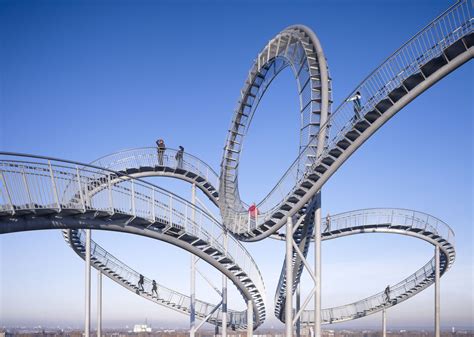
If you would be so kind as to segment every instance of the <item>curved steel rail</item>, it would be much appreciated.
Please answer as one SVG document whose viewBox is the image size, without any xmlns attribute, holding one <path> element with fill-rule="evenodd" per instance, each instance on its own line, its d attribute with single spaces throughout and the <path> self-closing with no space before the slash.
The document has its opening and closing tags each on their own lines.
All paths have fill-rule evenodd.
<svg viewBox="0 0 474 337">
<path fill-rule="evenodd" d="M 181 313 L 187 314 L 191 314 L 191 300 L 190 296 L 180 293 L 157 283 L 157 287 L 156 294 L 153 293 L 152 280 L 144 276 L 144 291 L 139 290 L 138 284 L 140 273 L 134 270 L 92 240 L 91 241 L 91 265 L 95 268 L 114 281 L 133 292 L 151 301 Z M 210 324 L 222 326 L 222 308 L 215 310 L 216 305 L 197 299 L 195 299 L 195 306 L 196 316 L 201 319 L 207 319 Z M 85 231 L 77 229 L 68 229 L 63 231 L 63 235 L 66 241 L 77 254 L 83 259 L 85 259 Z M 227 310 L 229 326 L 234 330 L 238 330 L 245 329 L 247 325 L 246 318 L 246 311 Z"/>
<path fill-rule="evenodd" d="M 206 212 L 165 190 L 143 181 L 130 177 L 124 178 L 116 172 L 95 166 L 43 157 L 24 155 L 13 156 L 7 153 L 0 153 L 4 158 L 0 159 L 0 179 L 1 187 L 0 214 L 1 219 L 0 233 L 42 229 L 68 229 L 91 228 L 127 232 L 146 236 L 169 242 L 198 256 L 227 276 L 238 288 L 245 300 L 253 300 L 255 328 L 265 320 L 264 284 L 259 270 L 253 259 L 241 244 L 232 237 L 228 237 L 227 248 L 223 243 L 223 235 L 224 230 L 216 220 Z"/>
<path fill-rule="evenodd" d="M 291 67 L 296 79 L 300 104 L 300 152 L 305 154 L 298 157 L 298 164 L 303 168 L 312 161 L 312 157 L 324 146 L 325 139 L 324 132 L 320 133 L 320 126 L 326 122 L 330 108 L 330 89 L 331 85 L 328 73 L 326 61 L 320 42 L 314 33 L 307 27 L 298 25 L 289 27 L 284 30 L 271 39 L 258 55 L 245 82 L 228 134 L 221 164 L 221 170 L 219 192 L 220 198 L 219 203 L 224 225 L 233 232 L 239 234 L 245 233 L 251 235 L 255 224 L 250 227 L 253 220 L 248 219 L 248 205 L 241 200 L 238 185 L 238 165 L 243 144 L 244 137 L 248 131 L 254 114 L 261 100 L 272 81 L 285 67 Z M 299 170 L 296 175 L 304 174 L 305 170 Z M 312 152 L 302 150 L 310 147 Z M 245 235 L 241 235 L 241 239 L 248 239 Z"/>
<path fill-rule="evenodd" d="M 345 236 L 366 233 L 385 233 L 411 236 L 425 241 L 440 248 L 440 259 L 441 265 L 440 274 L 442 275 L 453 265 L 455 258 L 455 238 L 453 230 L 444 222 L 426 213 L 403 209 L 367 209 L 347 212 L 331 216 L 329 226 L 324 219 L 322 226 L 322 240 L 329 240 Z M 385 299 L 383 291 L 367 298 L 350 304 L 322 310 L 322 323 L 334 323 L 346 321 L 366 316 L 395 305 L 410 298 L 434 283 L 435 263 L 434 257 L 420 269 L 405 279 L 394 285 L 390 285 L 390 300 Z M 284 321 L 284 313 L 285 299 L 284 292 L 277 299 L 275 313 L 280 320 Z M 301 320 L 302 324 L 310 324 L 314 318 L 314 313 L 311 309 L 302 313 Z"/>
<path fill-rule="evenodd" d="M 220 187 L 221 202 L 231 205 L 224 214 L 224 224 L 239 236 L 241 240 L 258 241 L 274 233 L 285 224 L 288 217 L 294 215 L 309 202 L 336 170 L 372 135 L 387 121 L 419 95 L 445 76 L 474 57 L 474 39 L 472 23 L 472 11 L 469 1 L 463 0 L 458 2 L 437 18 L 394 53 L 355 88 L 348 97 L 352 97 L 355 92 L 360 92 L 362 96 L 360 109 L 355 113 L 354 105 L 346 100 L 329 117 L 326 123 L 322 124 L 319 131 L 302 151 L 277 184 L 258 206 L 260 214 L 254 219 L 249 218 L 247 209 L 239 203 L 237 180 L 238 156 L 223 162 Z M 315 146 L 323 138 L 328 138 L 321 153 L 316 153 Z M 224 159 L 232 151 L 230 134 L 229 133 Z M 240 121 L 237 117 L 242 113 L 239 109 L 234 116 L 233 125 L 237 125 Z M 228 201 L 224 198 L 225 187 L 230 187 L 226 195 L 232 195 Z M 234 185 L 227 183 L 227 175 L 234 181 Z M 239 144 L 243 141 L 244 133 L 240 132 Z M 234 168 L 225 168 L 232 160 Z M 237 200 L 232 204 L 232 198 Z"/>
<path fill-rule="evenodd" d="M 161 163 L 156 147 L 144 147 L 119 151 L 102 157 L 92 162 L 91 164 L 97 166 L 112 170 L 121 174 L 136 178 L 155 176 L 162 176 L 180 179 L 196 185 L 216 206 L 218 202 L 218 193 L 219 179 L 217 173 L 207 164 L 195 156 L 185 152 L 183 154 L 182 160 L 177 159 L 177 150 L 167 148 L 164 152 L 161 158 Z"/>
</svg>

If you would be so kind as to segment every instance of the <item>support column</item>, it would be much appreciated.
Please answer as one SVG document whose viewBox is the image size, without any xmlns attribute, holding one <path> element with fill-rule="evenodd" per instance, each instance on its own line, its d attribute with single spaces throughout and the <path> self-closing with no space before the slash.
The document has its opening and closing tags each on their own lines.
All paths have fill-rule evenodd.
<svg viewBox="0 0 474 337">
<path fill-rule="evenodd" d="M 382 312 L 382 337 L 386 337 L 386 309 L 384 308 Z"/>
<path fill-rule="evenodd" d="M 435 249 L 435 337 L 440 337 L 440 251 L 438 246 L 436 246 Z"/>
<path fill-rule="evenodd" d="M 97 288 L 97 337 L 102 337 L 102 273 L 99 269 L 98 273 Z"/>
<path fill-rule="evenodd" d="M 195 298 L 196 276 L 196 258 L 194 254 L 191 254 L 191 264 L 190 287 L 190 337 L 195 337 L 195 327 L 196 321 L 195 316 Z M 194 207 L 196 203 L 196 188 L 195 184 L 192 184 L 192 203 Z M 192 214 L 192 221 L 195 222 L 195 211 L 193 207 Z"/>
<path fill-rule="evenodd" d="M 222 278 L 222 334 L 221 332 L 222 337 L 227 337 L 227 278 L 223 273 Z M 225 231 L 223 238 L 224 244 L 225 254 L 227 254 L 227 252 L 228 236 L 227 231 Z"/>
<path fill-rule="evenodd" d="M 300 303 L 300 287 L 301 283 L 299 282 L 296 289 L 296 312 L 299 312 L 301 304 Z M 299 317 L 296 323 L 296 337 L 301 337 L 301 320 Z"/>
<path fill-rule="evenodd" d="M 293 312 L 292 302 L 292 289 L 293 271 L 292 258 L 293 226 L 293 221 L 291 217 L 288 217 L 286 227 L 286 253 L 285 257 L 286 279 L 286 294 L 285 315 L 285 319 L 286 337 L 293 337 L 293 317 L 292 310 Z"/>
<path fill-rule="evenodd" d="M 314 236 L 315 248 L 315 266 L 314 270 L 316 282 L 315 286 L 316 288 L 314 298 L 315 303 L 314 304 L 314 337 L 321 337 L 321 190 L 316 195 L 317 201 L 316 199 L 315 222 Z"/>
<path fill-rule="evenodd" d="M 253 337 L 253 307 L 252 302 L 253 301 L 249 300 L 247 302 L 247 337 Z"/>
<path fill-rule="evenodd" d="M 85 326 L 84 331 L 85 337 L 90 337 L 90 333 L 91 303 L 91 229 L 85 229 L 86 237 L 85 268 Z"/>
</svg>

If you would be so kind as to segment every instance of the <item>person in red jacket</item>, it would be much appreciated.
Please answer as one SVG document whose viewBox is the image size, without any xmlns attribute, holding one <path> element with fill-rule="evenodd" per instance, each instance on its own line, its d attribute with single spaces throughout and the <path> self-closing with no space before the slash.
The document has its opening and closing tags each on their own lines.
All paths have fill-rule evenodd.
<svg viewBox="0 0 474 337">
<path fill-rule="evenodd" d="M 257 207 L 255 203 L 254 203 L 250 206 L 248 211 L 251 219 L 256 219 L 259 214 L 258 208 Z"/>
</svg>

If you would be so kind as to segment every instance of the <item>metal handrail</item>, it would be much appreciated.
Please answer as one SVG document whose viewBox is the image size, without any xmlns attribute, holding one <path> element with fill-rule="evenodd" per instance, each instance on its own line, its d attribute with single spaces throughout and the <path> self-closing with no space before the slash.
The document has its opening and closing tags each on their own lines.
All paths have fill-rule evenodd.
<svg viewBox="0 0 474 337">
<path fill-rule="evenodd" d="M 338 236 L 342 231 L 347 235 L 352 232 L 344 230 L 350 229 L 357 233 L 363 228 L 374 225 L 383 226 L 389 229 L 395 226 L 402 226 L 407 233 L 411 231 L 416 233 L 421 238 L 425 236 L 429 239 L 429 234 L 422 233 L 432 233 L 439 236 L 444 240 L 438 241 L 441 249 L 447 258 L 442 274 L 454 263 L 454 253 L 455 237 L 452 228 L 441 220 L 426 213 L 407 209 L 391 208 L 372 208 L 357 210 L 331 215 L 329 220 L 331 225 L 327 227 L 326 218 L 322 222 L 322 229 L 329 228 L 328 232 L 323 231 L 322 236 L 324 241 Z M 364 316 L 370 313 L 392 305 L 391 301 L 385 301 L 383 291 L 367 298 L 348 304 L 322 310 L 322 319 L 327 322 L 339 322 Z M 422 267 L 410 276 L 390 287 L 391 299 L 399 298 L 398 302 L 406 299 L 414 295 L 434 282 L 433 277 L 435 268 L 434 257 Z M 314 312 L 306 309 L 301 317 L 302 324 L 308 324 L 314 317 Z M 284 293 L 277 290 L 277 301 L 284 301 Z M 329 236 L 324 235 L 329 232 Z"/>
<path fill-rule="evenodd" d="M 212 167 L 197 157 L 184 151 L 181 167 L 176 159 L 177 149 L 167 148 L 163 152 L 162 165 L 159 165 L 158 151 L 157 147 L 141 147 L 118 151 L 101 157 L 91 162 L 92 165 L 98 166 L 116 171 L 120 171 L 132 168 L 138 168 L 145 165 L 152 166 L 163 166 L 173 168 L 181 168 L 192 172 L 204 178 L 218 191 L 219 185 L 219 180 L 218 175 Z"/>
<path fill-rule="evenodd" d="M 64 209 L 81 211 L 86 210 L 93 210 L 139 217 L 152 223 L 158 220 L 166 225 L 182 229 L 204 240 L 222 252 L 226 251 L 226 256 L 237 264 L 248 275 L 263 297 L 265 290 L 262 276 L 254 260 L 245 248 L 233 236 L 229 237 L 227 250 L 225 250 L 221 235 L 225 230 L 220 223 L 204 210 L 167 191 L 147 182 L 127 176 L 123 178 L 114 171 L 92 165 L 40 156 L 30 156 L 35 159 L 41 159 L 46 162 L 20 161 L 13 157 L 29 158 L 30 155 L 6 153 L 0 153 L 10 159 L 0 158 L 0 171 L 7 184 L 3 187 L 13 196 L 10 203 L 3 200 L 0 206 L 0 210 L 10 211 L 53 209 Z M 109 184 L 112 175 L 114 180 L 114 184 Z M 93 187 L 99 184 L 101 188 Z M 195 214 L 195 221 L 191 218 Z M 31 196 L 34 202 L 29 201 Z M 23 180 L 25 174 L 27 179 Z"/>
<path fill-rule="evenodd" d="M 93 240 L 91 240 L 91 247 L 92 257 L 99 262 L 130 283 L 129 287 L 137 291 L 140 273 L 136 271 L 117 258 L 102 247 Z M 190 306 L 191 300 L 190 296 L 181 293 L 157 283 L 157 292 L 156 301 L 177 311 L 176 305 L 187 308 L 179 311 L 190 311 Z M 246 324 L 246 311 L 239 311 L 228 309 L 228 323 L 236 325 L 242 325 Z M 196 313 L 198 316 L 205 317 L 211 313 L 215 305 L 198 299 L 196 299 Z M 81 257 L 85 257 L 80 249 L 85 247 L 85 230 L 73 230 L 71 234 L 80 240 L 80 245 L 70 241 L 70 244 Z M 144 296 L 155 300 L 152 290 L 152 280 L 144 276 Z M 213 314 L 210 320 L 216 322 L 222 319 L 220 310 Z M 96 265 L 96 268 L 103 269 L 102 267 Z M 102 271 L 107 274 L 107 271 Z"/>
<path fill-rule="evenodd" d="M 232 230 L 241 233 L 253 230 L 269 219 L 285 199 L 291 195 L 314 169 L 336 144 L 348 131 L 381 101 L 386 98 L 390 91 L 403 85 L 403 81 L 420 70 L 422 66 L 435 57 L 441 55 L 443 50 L 452 44 L 473 31 L 471 8 L 468 0 L 462 0 L 452 6 L 434 20 L 391 55 L 356 87 L 349 96 L 358 91 L 362 93 L 362 107 L 359 112 L 360 118 L 355 116 L 353 104 L 344 100 L 321 127 L 318 133 L 293 162 L 275 186 L 257 206 L 261 214 L 254 221 L 249 222 L 246 210 L 242 207 L 235 209 L 228 208 L 224 219 Z M 328 138 L 327 146 L 321 154 L 317 155 L 314 147 L 321 132 L 325 132 Z M 314 157 L 310 165 L 302 158 Z M 236 200 L 240 200 L 237 189 L 234 194 Z"/>
</svg>

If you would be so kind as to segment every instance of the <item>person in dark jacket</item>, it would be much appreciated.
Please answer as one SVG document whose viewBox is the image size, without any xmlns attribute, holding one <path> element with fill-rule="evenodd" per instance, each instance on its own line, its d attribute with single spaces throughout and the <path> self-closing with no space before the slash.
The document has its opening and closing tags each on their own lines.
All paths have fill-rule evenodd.
<svg viewBox="0 0 474 337">
<path fill-rule="evenodd" d="M 139 276 L 138 287 L 139 290 L 144 291 L 144 277 L 141 273 Z"/>
<path fill-rule="evenodd" d="M 353 117 L 356 119 L 360 119 L 361 117 L 360 112 L 362 108 L 361 103 L 361 94 L 358 90 L 354 95 L 347 100 L 349 103 L 349 101 L 353 101 L 354 102 L 354 106 L 353 108 L 355 116 Z"/>
<path fill-rule="evenodd" d="M 384 293 L 385 301 L 388 302 L 390 301 L 390 286 L 388 285 L 385 289 Z"/>
<path fill-rule="evenodd" d="M 152 282 L 152 295 L 155 294 L 156 294 L 157 299 L 158 298 L 157 287 L 156 281 L 154 279 Z"/>
<path fill-rule="evenodd" d="M 158 139 L 156 142 L 157 145 L 158 163 L 161 166 L 163 166 L 163 159 L 166 148 L 165 144 L 163 139 Z"/>
<path fill-rule="evenodd" d="M 175 157 L 177 164 L 177 168 L 180 168 L 180 170 L 183 166 L 183 160 L 184 148 L 183 146 L 179 146 L 179 149 L 176 154 Z"/>
</svg>

